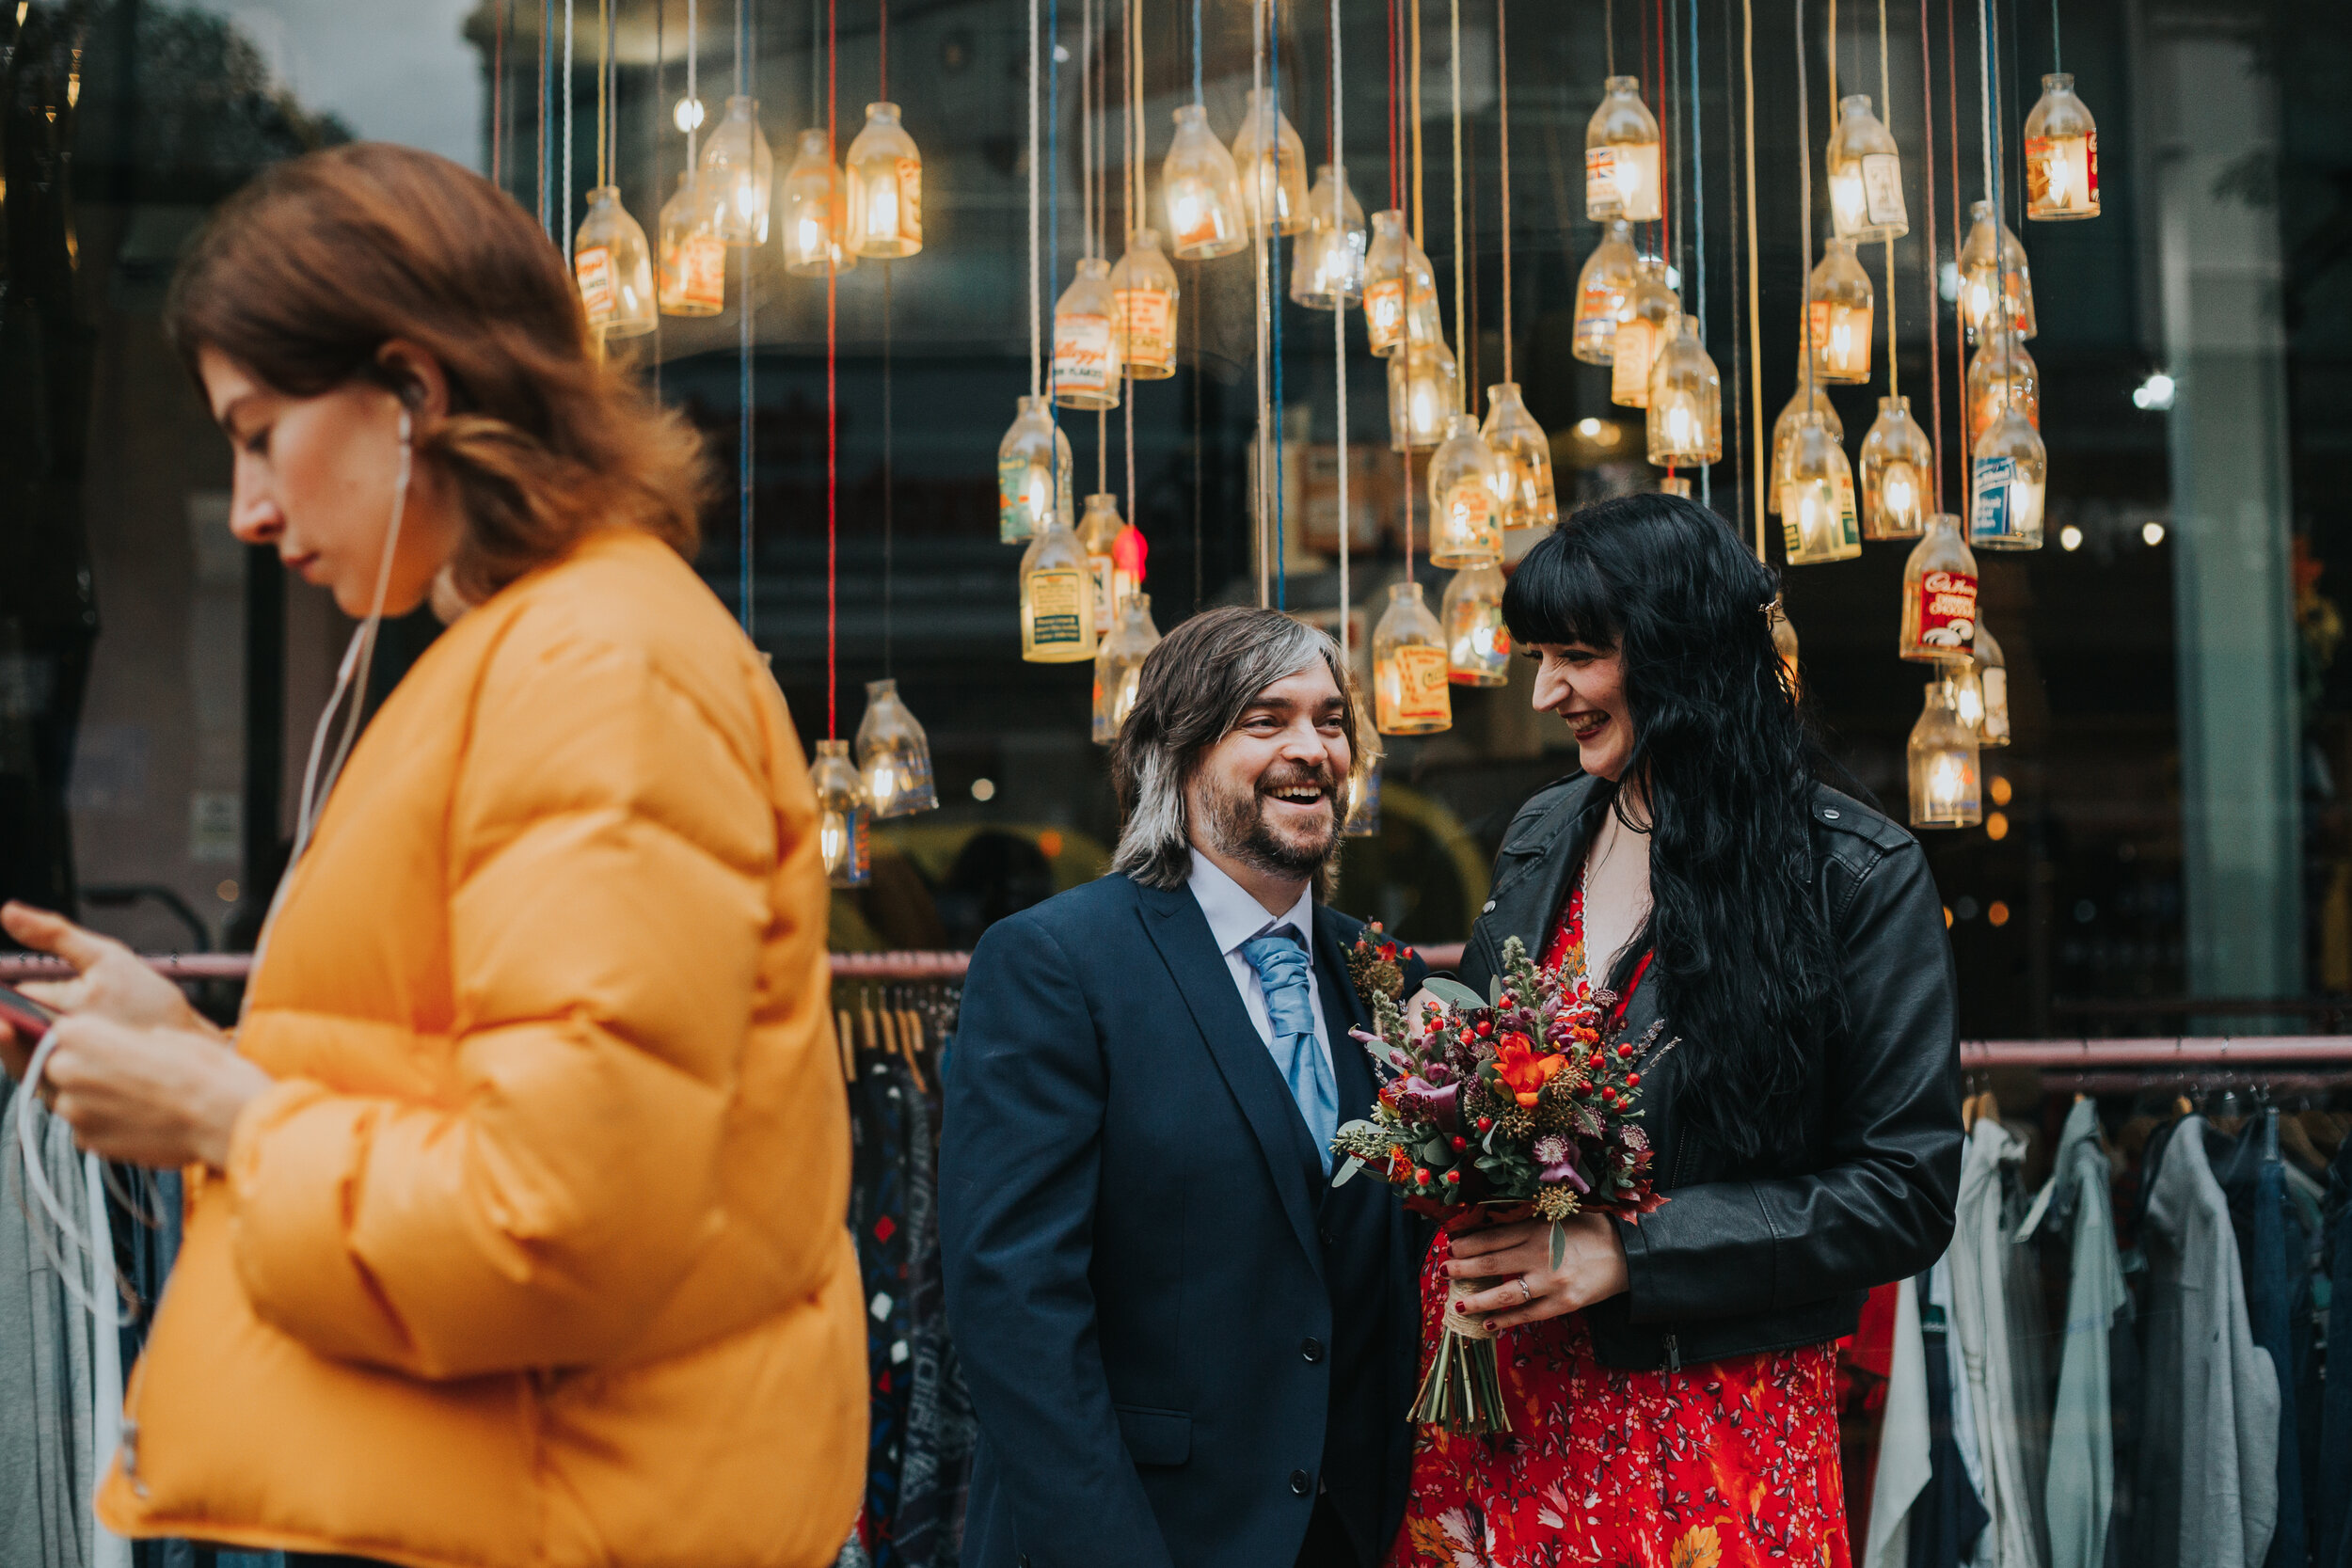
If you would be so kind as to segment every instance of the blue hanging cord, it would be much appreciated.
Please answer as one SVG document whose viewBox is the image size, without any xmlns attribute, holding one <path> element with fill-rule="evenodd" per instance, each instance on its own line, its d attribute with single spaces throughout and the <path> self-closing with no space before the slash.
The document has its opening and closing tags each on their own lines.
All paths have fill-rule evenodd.
<svg viewBox="0 0 2352 1568">
<path fill-rule="evenodd" d="M 1283 332 L 1281 240 L 1279 228 L 1269 236 L 1270 274 L 1266 290 L 1271 319 L 1272 405 L 1275 478 L 1276 609 L 1286 609 L 1286 573 L 1284 456 Z M 1270 150 L 1274 153 L 1279 186 L 1279 134 L 1283 111 L 1279 48 L 1279 0 L 1268 0 L 1268 73 L 1274 119 L 1269 131 Z"/>
<path fill-rule="evenodd" d="M 1192 62 L 1192 82 L 1195 104 L 1204 104 L 1202 78 L 1202 35 L 1201 0 L 1192 0 L 1192 29 L 1193 40 Z"/>
<path fill-rule="evenodd" d="M 740 247 L 739 340 L 739 614 L 747 637 L 755 636 L 754 571 L 754 374 L 753 371 L 754 303 L 752 285 L 752 259 L 755 246 Z M 736 91 L 748 95 L 750 88 L 749 14 L 745 0 L 738 0 L 736 22 Z"/>
</svg>

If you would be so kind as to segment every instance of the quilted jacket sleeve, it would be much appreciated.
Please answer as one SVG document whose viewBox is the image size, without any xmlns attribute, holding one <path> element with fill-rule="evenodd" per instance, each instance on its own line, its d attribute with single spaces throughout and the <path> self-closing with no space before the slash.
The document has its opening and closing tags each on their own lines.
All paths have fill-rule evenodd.
<svg viewBox="0 0 2352 1568">
<path fill-rule="evenodd" d="M 665 673 L 649 653 L 523 616 L 485 665 L 472 713 L 451 717 L 469 732 L 447 811 L 447 919 L 455 1015 L 452 1085 L 437 1102 L 341 1094 L 297 1079 L 282 1082 L 241 1118 L 230 1157 L 237 1267 L 259 1314 L 320 1353 L 430 1378 L 596 1363 L 646 1324 L 723 1223 L 717 1151 L 751 1015 L 779 836 L 747 685 L 731 670 L 715 685 L 740 712 L 719 711 Z"/>
</svg>

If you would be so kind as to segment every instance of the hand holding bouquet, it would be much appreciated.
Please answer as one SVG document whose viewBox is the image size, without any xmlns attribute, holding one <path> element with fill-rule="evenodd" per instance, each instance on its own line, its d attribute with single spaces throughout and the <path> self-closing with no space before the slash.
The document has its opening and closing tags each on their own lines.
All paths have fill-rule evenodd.
<svg viewBox="0 0 2352 1568">
<path fill-rule="evenodd" d="M 1615 996 L 1536 965 L 1516 936 L 1504 943 L 1502 971 L 1486 999 L 1454 981 L 1431 981 L 1418 1020 L 1408 1021 L 1397 999 L 1402 978 L 1375 928 L 1350 954 L 1351 974 L 1374 1013 L 1376 1033 L 1352 1032 L 1388 1078 L 1371 1118 L 1345 1123 L 1335 1134 L 1336 1185 L 1369 1168 L 1401 1192 L 1408 1207 L 1440 1220 L 1448 1228 L 1535 1216 L 1553 1222 L 1552 1262 L 1558 1267 L 1565 1243 L 1559 1222 L 1582 1212 L 1636 1219 L 1665 1202 L 1653 1189 L 1650 1144 L 1639 1119 L 1643 1072 L 1662 1052 L 1656 1024 L 1638 1042 L 1608 1039 Z M 1451 1310 L 1412 1415 L 1460 1431 L 1507 1431 L 1492 1343 L 1482 1324 Z"/>
</svg>

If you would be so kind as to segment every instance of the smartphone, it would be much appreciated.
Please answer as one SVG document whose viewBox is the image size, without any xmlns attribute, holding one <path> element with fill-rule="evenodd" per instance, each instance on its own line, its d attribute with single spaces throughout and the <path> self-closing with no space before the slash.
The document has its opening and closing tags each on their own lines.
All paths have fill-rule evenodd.
<svg viewBox="0 0 2352 1568">
<path fill-rule="evenodd" d="M 57 1012 L 10 986 L 0 982 L 0 1021 L 28 1041 L 37 1040 L 48 1032 L 60 1016 Z"/>
</svg>

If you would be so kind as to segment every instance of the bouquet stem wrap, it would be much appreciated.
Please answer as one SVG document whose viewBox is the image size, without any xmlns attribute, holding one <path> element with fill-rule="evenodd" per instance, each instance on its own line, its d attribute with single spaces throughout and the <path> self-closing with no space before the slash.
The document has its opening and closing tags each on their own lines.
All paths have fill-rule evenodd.
<svg viewBox="0 0 2352 1568">
<path fill-rule="evenodd" d="M 1409 1413 L 1412 1421 L 1440 1425 L 1458 1433 L 1509 1433 L 1513 1431 L 1501 1391 L 1494 1331 L 1484 1318 L 1460 1309 L 1460 1304 L 1473 1293 L 1492 1289 L 1501 1282 L 1495 1278 L 1457 1279 L 1451 1282 L 1442 1312 L 1443 1322 L 1429 1367 Z"/>
</svg>

